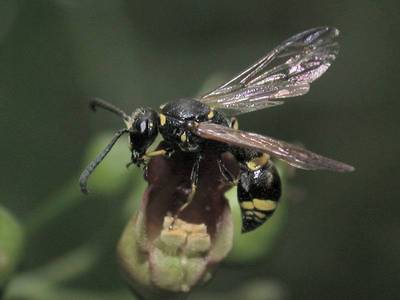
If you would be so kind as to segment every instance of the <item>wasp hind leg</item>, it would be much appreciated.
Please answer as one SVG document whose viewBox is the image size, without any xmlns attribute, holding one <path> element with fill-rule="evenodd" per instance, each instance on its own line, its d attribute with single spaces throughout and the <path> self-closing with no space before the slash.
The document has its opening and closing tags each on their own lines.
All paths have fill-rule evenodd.
<svg viewBox="0 0 400 300">
<path fill-rule="evenodd" d="M 224 161 L 223 163 L 222 159 L 218 159 L 217 162 L 220 173 L 225 181 L 233 186 L 237 185 L 238 181 L 238 179 L 226 165 L 225 167 Z"/>
<path fill-rule="evenodd" d="M 238 200 L 240 205 L 242 217 L 242 234 L 253 230 L 259 227 L 271 217 L 277 207 L 278 201 L 281 195 L 281 183 L 279 175 L 275 167 L 267 154 L 260 154 L 242 164 L 241 172 L 239 176 L 238 189 Z"/>
<path fill-rule="evenodd" d="M 174 219 L 176 219 L 179 214 L 191 203 L 194 197 L 197 190 L 199 171 L 200 162 L 202 158 L 203 157 L 199 154 L 196 158 L 191 170 L 190 179 L 191 184 L 190 191 L 187 195 L 187 197 L 185 203 L 179 207 L 175 215 Z M 172 225 L 173 225 L 175 221 L 174 221 Z"/>
</svg>

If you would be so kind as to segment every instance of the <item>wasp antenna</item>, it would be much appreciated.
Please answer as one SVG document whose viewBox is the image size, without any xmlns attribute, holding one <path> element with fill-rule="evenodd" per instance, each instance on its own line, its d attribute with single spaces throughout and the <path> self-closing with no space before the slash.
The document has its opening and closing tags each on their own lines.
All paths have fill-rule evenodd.
<svg viewBox="0 0 400 300">
<path fill-rule="evenodd" d="M 97 98 L 92 98 L 90 101 L 89 105 L 92 110 L 95 111 L 96 111 L 97 106 L 116 114 L 124 119 L 124 121 L 128 121 L 130 120 L 130 116 L 127 115 L 123 110 L 108 102 L 104 100 Z"/>
<path fill-rule="evenodd" d="M 85 169 L 82 173 L 79 180 L 80 190 L 81 188 L 82 193 L 87 194 L 88 194 L 87 185 L 88 179 L 95 169 L 103 160 L 110 151 L 119 138 L 124 134 L 129 132 L 129 130 L 127 129 L 122 129 L 115 133 L 115 134 L 110 142 L 98 155 Z"/>
</svg>

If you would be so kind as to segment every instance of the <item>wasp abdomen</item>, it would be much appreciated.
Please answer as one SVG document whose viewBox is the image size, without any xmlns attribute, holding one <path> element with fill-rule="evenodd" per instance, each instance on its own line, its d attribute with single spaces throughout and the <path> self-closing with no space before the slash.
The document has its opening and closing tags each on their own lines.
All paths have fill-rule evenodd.
<svg viewBox="0 0 400 300">
<path fill-rule="evenodd" d="M 262 154 L 245 163 L 244 163 L 239 177 L 238 188 L 238 200 L 240 205 L 242 217 L 242 231 L 243 233 L 251 231 L 262 225 L 265 221 L 271 217 L 277 207 L 279 199 L 281 195 L 281 183 L 279 175 L 274 165 L 269 159 L 268 154 Z"/>
</svg>

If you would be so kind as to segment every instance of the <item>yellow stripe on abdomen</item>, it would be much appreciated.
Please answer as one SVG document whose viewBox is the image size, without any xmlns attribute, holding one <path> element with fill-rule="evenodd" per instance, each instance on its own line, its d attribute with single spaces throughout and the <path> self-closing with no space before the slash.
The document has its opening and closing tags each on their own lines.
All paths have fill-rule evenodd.
<svg viewBox="0 0 400 300">
<path fill-rule="evenodd" d="M 272 200 L 267 200 L 254 198 L 252 202 L 253 202 L 255 208 L 261 211 L 267 211 L 267 212 L 275 210 L 277 206 L 277 202 Z"/>
<path fill-rule="evenodd" d="M 248 210 L 252 210 L 254 209 L 254 205 L 252 201 L 244 201 L 240 203 L 241 208 Z"/>
</svg>

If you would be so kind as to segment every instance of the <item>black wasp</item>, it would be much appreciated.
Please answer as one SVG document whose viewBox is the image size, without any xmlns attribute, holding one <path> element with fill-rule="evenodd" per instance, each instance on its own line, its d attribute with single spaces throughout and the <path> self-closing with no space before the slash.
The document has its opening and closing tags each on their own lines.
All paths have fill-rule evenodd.
<svg viewBox="0 0 400 300">
<path fill-rule="evenodd" d="M 125 133 L 129 135 L 131 154 L 131 164 L 145 166 L 149 158 L 161 155 L 168 157 L 184 152 L 193 154 L 195 158 L 191 172 L 192 194 L 195 194 L 200 161 L 206 147 L 214 147 L 221 155 L 228 151 L 235 157 L 240 167 L 239 175 L 235 177 L 223 164 L 221 159 L 217 162 L 224 179 L 238 185 L 238 198 L 241 207 L 243 233 L 252 230 L 263 224 L 276 208 L 281 194 L 281 182 L 277 171 L 269 156 L 282 160 L 295 167 L 308 170 L 326 170 L 340 172 L 349 172 L 355 170 L 352 166 L 327 158 L 295 145 L 257 134 L 238 130 L 237 115 L 281 104 L 285 98 L 303 95 L 309 91 L 310 83 L 317 79 L 327 70 L 338 54 L 338 45 L 336 38 L 340 31 L 330 27 L 320 27 L 308 30 L 291 37 L 231 80 L 199 98 L 182 99 L 162 105 L 159 113 L 150 108 L 139 107 L 130 116 L 118 108 L 104 101 L 96 99 L 91 102 L 92 109 L 100 107 L 119 115 L 126 124 L 126 128 L 119 130 L 109 144 L 83 172 L 80 178 L 80 187 L 83 192 L 87 194 L 87 181 L 89 176 L 108 153 L 119 138 Z M 154 141 L 159 132 L 163 136 L 165 148 L 150 152 L 146 151 Z"/>
</svg>

